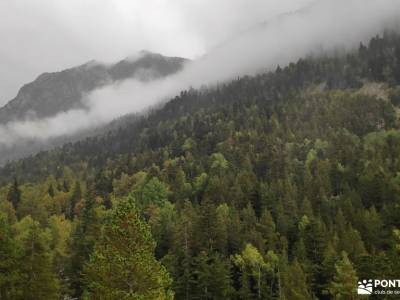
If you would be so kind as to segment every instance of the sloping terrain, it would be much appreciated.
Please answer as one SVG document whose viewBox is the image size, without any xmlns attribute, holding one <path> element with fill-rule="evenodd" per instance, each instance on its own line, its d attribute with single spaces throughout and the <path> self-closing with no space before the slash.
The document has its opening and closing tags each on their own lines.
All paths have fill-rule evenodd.
<svg viewBox="0 0 400 300">
<path fill-rule="evenodd" d="M 95 89 L 114 82 L 131 78 L 135 78 L 141 80 L 152 80 L 178 72 L 187 60 L 182 58 L 172 57 L 167 57 L 149 52 L 142 51 L 140 55 L 136 58 L 128 58 L 112 65 L 107 65 L 93 61 L 77 67 L 58 72 L 41 74 L 37 79 L 21 88 L 16 97 L 7 103 L 4 107 L 0 109 L 0 124 L 4 124 L 8 122 L 32 117 L 41 118 L 52 116 L 60 112 L 67 111 L 74 108 L 80 108 L 85 107 L 81 97 Z"/>
<path fill-rule="evenodd" d="M 370 43 L 348 54 L 336 56 L 309 57 L 270 72 L 199 90 L 185 91 L 147 116 L 137 117 L 119 129 L 8 164 L 0 172 L 3 186 L 0 190 L 0 229 L 4 236 L 0 256 L 3 270 L 15 275 L 0 283 L 15 300 L 29 292 L 24 275 L 36 270 L 30 282 L 54 298 L 95 296 L 124 295 L 133 300 L 131 282 L 144 291 L 148 282 L 162 282 L 157 287 L 172 287 L 175 299 L 353 299 L 358 278 L 400 278 L 400 260 L 400 125 L 398 111 L 400 100 L 400 35 L 386 32 L 384 36 L 371 39 Z M 126 283 L 119 279 L 132 274 L 135 278 Z M 146 265 L 151 269 L 143 280 L 141 276 Z M 162 266 L 154 262 L 154 256 Z"/>
<path fill-rule="evenodd" d="M 113 65 L 107 65 L 92 61 L 80 66 L 59 72 L 42 74 L 37 79 L 21 88 L 16 97 L 0 109 L 0 125 L 5 125 L 5 130 L 9 122 L 22 122 L 26 120 L 40 120 L 44 118 L 56 116 L 57 114 L 75 109 L 86 109 L 84 98 L 87 94 L 99 88 L 128 79 L 135 79 L 141 81 L 152 81 L 173 74 L 181 70 L 188 60 L 176 57 L 167 57 L 142 50 L 138 56 L 131 58 L 127 58 Z M 76 133 L 43 139 L 37 138 L 26 138 L 14 139 L 7 144 L 3 140 L 0 146 L 0 165 L 4 165 L 6 162 L 14 160 L 65 144 L 98 134 L 107 130 L 107 125 L 95 128 L 83 129 Z"/>
</svg>

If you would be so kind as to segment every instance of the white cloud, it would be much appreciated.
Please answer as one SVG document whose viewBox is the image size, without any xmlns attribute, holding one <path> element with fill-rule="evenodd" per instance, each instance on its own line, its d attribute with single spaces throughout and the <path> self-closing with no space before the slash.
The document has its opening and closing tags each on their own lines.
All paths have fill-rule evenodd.
<svg viewBox="0 0 400 300">
<path fill-rule="evenodd" d="M 174 56 L 195 57 L 205 53 L 213 46 L 236 32 L 277 14 L 300 7 L 312 0 L 100 0 L 1 0 L 0 5 L 0 106 L 14 97 L 21 86 L 37 77 L 41 73 L 61 70 L 94 59 L 101 61 L 116 61 L 143 49 Z"/>
<path fill-rule="evenodd" d="M 182 90 L 191 86 L 196 87 L 218 81 L 225 81 L 240 75 L 256 73 L 262 69 L 275 68 L 277 64 L 284 65 L 301 57 L 316 49 L 322 48 L 328 50 L 337 47 L 351 48 L 357 46 L 360 41 L 365 41 L 382 30 L 388 23 L 400 16 L 400 7 L 397 0 L 321 0 L 299 12 L 280 16 L 271 20 L 262 26 L 258 26 L 235 38 L 230 39 L 225 43 L 214 49 L 208 54 L 185 67 L 183 71 L 168 78 L 147 83 L 130 80 L 118 85 L 106 87 L 98 90 L 87 96 L 88 111 L 75 110 L 42 120 L 11 123 L 0 129 L 0 142 L 6 143 L 15 142 L 22 138 L 37 138 L 44 139 L 67 133 L 73 133 L 82 129 L 102 124 L 127 113 L 140 111 L 164 99 L 174 96 Z M 210 31 L 212 26 L 198 31 L 198 37 Z M 192 5 L 197 4 L 193 0 Z"/>
</svg>

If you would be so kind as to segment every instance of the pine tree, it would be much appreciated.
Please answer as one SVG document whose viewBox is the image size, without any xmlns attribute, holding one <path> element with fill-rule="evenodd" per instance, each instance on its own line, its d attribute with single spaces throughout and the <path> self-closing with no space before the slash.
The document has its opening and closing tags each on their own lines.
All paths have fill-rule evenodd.
<svg viewBox="0 0 400 300">
<path fill-rule="evenodd" d="M 21 282 L 21 298 L 25 300 L 44 300 L 59 299 L 59 281 L 53 271 L 53 267 L 52 256 L 49 248 L 50 240 L 50 236 L 49 232 L 42 230 L 38 222 L 33 220 L 28 216 L 20 221 L 19 240 L 22 249 L 21 260 L 21 271 L 22 275 Z"/>
<path fill-rule="evenodd" d="M 0 213 L 0 281 L 0 299 L 5 300 L 11 300 L 16 299 L 19 291 L 18 287 L 18 283 L 22 283 L 21 280 L 21 275 L 17 261 L 18 261 L 18 248 L 12 233 L 11 227 L 8 221 L 6 216 L 2 213 Z"/>
<path fill-rule="evenodd" d="M 75 208 L 76 204 L 80 201 L 82 197 L 82 193 L 81 188 L 79 181 L 76 181 L 75 184 L 74 189 L 71 196 L 68 207 L 67 206 L 66 213 L 66 217 L 71 220 L 74 218 L 75 214 Z"/>
<path fill-rule="evenodd" d="M 326 248 L 327 243 L 326 242 L 326 238 L 325 233 L 321 221 L 317 220 L 313 220 L 308 224 L 306 225 L 304 233 L 304 241 L 306 248 L 307 256 L 312 262 L 316 264 L 320 264 L 323 260 L 323 255 Z"/>
<path fill-rule="evenodd" d="M 139 203 L 141 208 L 145 209 L 151 204 L 158 205 L 156 206 L 161 206 L 167 201 L 168 197 L 167 193 L 167 189 L 164 183 L 161 182 L 157 177 L 153 177 L 142 187 L 140 197 L 140 203 Z"/>
<path fill-rule="evenodd" d="M 72 234 L 72 239 L 70 247 L 71 254 L 69 270 L 70 283 L 74 296 L 80 297 L 83 291 L 83 280 L 81 272 L 82 272 L 84 265 L 89 259 L 94 247 L 95 242 L 98 238 L 98 235 L 100 231 L 100 221 L 95 208 L 95 199 L 94 192 L 91 185 L 85 196 L 84 205 L 75 230 Z"/>
<path fill-rule="evenodd" d="M 55 194 L 55 192 L 52 184 L 51 183 L 48 189 L 48 192 L 49 196 L 53 198 Z"/>
<path fill-rule="evenodd" d="M 7 196 L 7 200 L 11 202 L 15 210 L 17 210 L 21 200 L 21 191 L 20 191 L 18 182 L 16 178 L 14 178 L 14 182 L 13 183 L 10 187 Z"/>
<path fill-rule="evenodd" d="M 307 258 L 310 262 L 310 266 L 309 270 L 311 281 L 311 286 L 312 292 L 316 294 L 317 297 L 321 297 L 325 286 L 326 282 L 324 282 L 321 273 L 323 260 L 327 245 L 327 241 L 325 231 L 322 222 L 318 220 L 313 220 L 304 228 L 304 244 Z"/>
<path fill-rule="evenodd" d="M 210 259 L 208 255 L 205 251 L 201 251 L 199 255 L 195 259 L 195 270 L 194 274 L 196 275 L 196 282 L 197 292 L 195 297 L 198 298 L 208 300 L 212 299 L 213 294 L 211 290 L 212 280 L 213 280 L 211 264 Z"/>
<path fill-rule="evenodd" d="M 230 207 L 226 204 L 220 204 L 216 209 L 216 224 L 214 230 L 215 228 L 215 248 L 218 252 L 219 253 L 225 255 L 227 254 L 228 242 L 229 220 Z"/>
<path fill-rule="evenodd" d="M 299 262 L 295 259 L 285 272 L 283 276 L 283 299 L 288 300 L 308 300 L 312 299 L 312 298 L 309 292 L 306 280 L 306 276 Z"/>
<path fill-rule="evenodd" d="M 90 299 L 105 299 L 109 300 L 130 299 L 156 300 L 173 299 L 173 293 L 171 289 L 171 279 L 163 266 L 155 259 L 154 255 L 155 243 L 151 235 L 149 227 L 140 218 L 136 210 L 133 197 L 129 197 L 126 201 L 121 202 L 112 213 L 104 225 L 100 241 L 96 245 L 95 250 L 88 263 L 85 269 L 85 276 L 87 284 L 87 292 Z"/>
<path fill-rule="evenodd" d="M 203 250 L 195 259 L 195 264 L 196 272 L 195 270 L 197 293 L 196 298 L 221 300 L 229 299 L 233 290 L 231 285 L 230 270 L 230 264 L 226 262 L 216 253 L 210 255 Z"/>
<path fill-rule="evenodd" d="M 173 240 L 172 246 L 170 250 L 170 254 L 165 257 L 168 258 L 162 261 L 167 261 L 168 270 L 173 274 L 174 279 L 174 290 L 178 299 L 183 299 L 188 300 L 192 298 L 193 290 L 192 284 L 193 282 L 193 258 L 194 256 L 193 251 L 196 247 L 195 243 L 196 241 L 194 233 L 194 227 L 198 217 L 197 212 L 189 201 L 183 202 L 183 208 L 180 214 Z"/>
<path fill-rule="evenodd" d="M 148 222 L 151 228 L 152 234 L 154 238 L 157 242 L 157 245 L 155 253 L 157 258 L 160 258 L 164 256 L 168 253 L 168 249 L 172 248 L 173 240 L 173 236 L 176 229 L 177 213 L 174 205 L 167 200 L 162 207 L 158 207 L 154 206 L 152 213 L 149 218 Z"/>
<path fill-rule="evenodd" d="M 64 179 L 63 182 L 62 191 L 66 192 L 65 193 L 69 192 L 69 185 L 67 181 L 67 180 Z"/>
<path fill-rule="evenodd" d="M 233 292 L 232 280 L 230 272 L 231 266 L 229 260 L 226 260 L 218 254 L 214 253 L 211 257 L 212 261 L 212 267 L 211 271 L 213 275 L 213 278 L 211 288 L 212 294 L 212 298 L 216 300 L 221 300 L 230 299 Z"/>
<path fill-rule="evenodd" d="M 258 230 L 261 234 L 263 238 L 265 243 L 266 249 L 271 250 L 276 250 L 275 248 L 278 238 L 276 231 L 276 226 L 273 220 L 271 213 L 266 209 L 264 209 L 262 213 L 258 225 L 257 223 L 257 228 Z"/>
<path fill-rule="evenodd" d="M 110 176 L 108 176 L 104 170 L 102 170 L 97 173 L 95 177 L 94 182 L 95 189 L 99 196 L 103 197 L 104 198 L 106 194 L 111 193 L 113 189 L 112 180 Z"/>
<path fill-rule="evenodd" d="M 340 299 L 351 300 L 357 299 L 356 293 L 357 281 L 357 277 L 356 272 L 351 262 L 348 257 L 346 252 L 342 251 L 342 258 L 335 264 L 336 273 L 332 282 L 330 286 L 330 292 L 334 297 L 335 299 L 340 300 Z"/>
</svg>

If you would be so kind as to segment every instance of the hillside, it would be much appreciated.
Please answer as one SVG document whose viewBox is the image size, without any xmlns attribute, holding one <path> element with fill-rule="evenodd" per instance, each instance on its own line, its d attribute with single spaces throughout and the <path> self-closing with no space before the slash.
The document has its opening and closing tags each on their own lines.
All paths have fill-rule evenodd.
<svg viewBox="0 0 400 300">
<path fill-rule="evenodd" d="M 181 143 L 185 136 L 193 135 L 197 128 L 181 126 L 179 130 L 163 125 L 167 122 L 174 126 L 181 117 L 192 118 L 194 113 L 201 111 L 205 114 L 224 110 L 236 105 L 250 106 L 258 103 L 263 107 L 278 103 L 284 99 L 311 89 L 323 91 L 336 90 L 346 90 L 353 91 L 359 89 L 367 82 L 384 82 L 392 86 L 398 85 L 400 78 L 400 64 L 398 59 L 400 55 L 399 40 L 396 34 L 388 33 L 385 38 L 376 37 L 372 39 L 367 47 L 361 44 L 357 52 L 336 57 L 324 56 L 302 59 L 284 68 L 278 67 L 276 71 L 262 74 L 254 77 L 244 77 L 227 84 L 196 90 L 183 91 L 180 95 L 171 100 L 161 109 L 153 111 L 149 116 L 140 118 L 135 116 L 130 123 L 126 117 L 124 126 L 108 133 L 74 143 L 67 144 L 61 148 L 46 152 L 9 164 L 0 170 L 1 178 L 12 179 L 13 176 L 30 181 L 47 176 L 56 172 L 60 165 L 72 166 L 83 160 L 96 169 L 103 167 L 107 160 L 116 158 L 120 155 L 125 154 L 141 153 L 146 150 L 154 150 L 171 145 L 173 140 L 171 135 L 176 131 Z M 173 152 L 171 156 L 179 156 L 183 152 Z M 210 132 L 215 133 L 212 126 L 207 126 Z M 190 132 L 182 131 L 190 128 Z M 199 120 L 199 125 L 205 122 Z"/>
<path fill-rule="evenodd" d="M 120 82 L 127 79 L 134 79 L 145 82 L 162 78 L 180 71 L 188 60 L 177 57 L 168 57 L 142 50 L 138 55 L 124 59 L 117 63 L 108 65 L 93 61 L 80 66 L 54 73 L 44 73 L 32 82 L 23 86 L 16 97 L 0 109 L 0 122 L 2 134 L 0 142 L 0 165 L 4 165 L 6 162 L 16 160 L 39 152 L 57 147 L 69 142 L 72 142 L 107 131 L 107 125 L 101 125 L 96 128 L 84 128 L 75 133 L 46 138 L 30 137 L 9 139 L 8 135 L 13 135 L 13 131 L 7 128 L 20 125 L 27 120 L 41 120 L 54 117 L 58 114 L 68 112 L 75 109 L 88 109 L 85 96 L 96 89 Z"/>
<path fill-rule="evenodd" d="M 350 53 L 305 58 L 270 72 L 199 90 L 187 90 L 148 115 L 134 118 L 116 130 L 12 163 L 0 169 L 0 176 L 3 186 L 0 190 L 0 230 L 6 233 L 0 256 L 6 270 L 15 270 L 15 276 L 8 279 L 10 299 L 23 299 L 28 289 L 24 286 L 26 269 L 38 267 L 40 287 L 55 299 L 60 296 L 121 298 L 134 299 L 128 285 L 117 276 L 149 267 L 153 276 L 145 277 L 137 289 L 145 289 L 148 282 L 156 282 L 171 293 L 162 299 L 172 299 L 171 288 L 176 299 L 352 299 L 357 278 L 400 278 L 400 260 L 400 125 L 399 120 L 400 90 L 400 34 L 386 32 Z M 41 260 L 31 261 L 30 242 L 41 245 L 35 253 Z M 128 263 L 133 248 L 145 265 Z M 12 251 L 14 244 L 19 246 L 19 252 Z"/>
</svg>

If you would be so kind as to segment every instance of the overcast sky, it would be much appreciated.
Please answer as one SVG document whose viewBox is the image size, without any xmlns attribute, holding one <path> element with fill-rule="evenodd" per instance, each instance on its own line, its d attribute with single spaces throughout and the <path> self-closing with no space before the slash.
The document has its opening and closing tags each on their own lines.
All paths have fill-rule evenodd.
<svg viewBox="0 0 400 300">
<path fill-rule="evenodd" d="M 116 61 L 143 49 L 170 55 L 195 58 L 205 53 L 217 45 L 252 26 L 283 13 L 294 11 L 312 2 L 312 0 L 0 0 L 0 105 L 12 99 L 22 85 L 35 79 L 40 73 L 60 70 L 80 64 L 92 59 L 108 62 Z"/>
<path fill-rule="evenodd" d="M 352 49 L 369 39 L 400 19 L 400 0 L 318 0 L 313 2 L 298 0 L 192 0 L 147 0 L 142 2 L 129 0 L 40 0 L 42 9 L 35 5 L 39 0 L 11 0 L 5 5 L 3 0 L 0 4 L 9 11 L 0 8 L 5 26 L 0 26 L 3 44 L 0 48 L 1 72 L 1 86 L 8 100 L 22 84 L 31 80 L 42 72 L 62 69 L 93 59 L 104 61 L 114 61 L 133 54 L 142 48 L 166 54 L 197 58 L 180 72 L 162 79 L 144 83 L 134 79 L 101 88 L 83 96 L 88 109 L 73 109 L 42 119 L 31 116 L 10 122 L 0 127 L 0 147 L 7 147 L 25 139 L 37 139 L 44 140 L 62 135 L 74 134 L 80 130 L 102 125 L 125 114 L 142 111 L 164 99 L 169 99 L 184 89 L 225 81 L 244 75 L 274 69 L 278 64 L 282 66 L 319 50 Z"/>
</svg>

